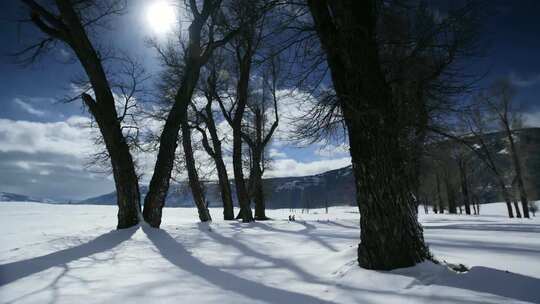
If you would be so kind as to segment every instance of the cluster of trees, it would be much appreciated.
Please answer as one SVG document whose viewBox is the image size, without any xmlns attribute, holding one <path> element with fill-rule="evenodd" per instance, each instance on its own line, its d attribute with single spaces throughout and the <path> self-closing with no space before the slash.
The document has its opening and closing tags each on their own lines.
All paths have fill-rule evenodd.
<svg viewBox="0 0 540 304">
<path fill-rule="evenodd" d="M 34 0 L 21 0 L 28 9 L 31 23 L 42 32 L 44 38 L 20 53 L 32 60 L 60 42 L 70 48 L 84 69 L 87 79 L 85 89 L 80 96 L 100 131 L 106 159 L 110 162 L 117 191 L 118 213 L 118 228 L 131 227 L 143 220 L 155 227 L 159 227 L 172 174 L 179 161 L 185 169 L 201 222 L 211 220 L 194 152 L 194 134 L 200 135 L 202 147 L 213 161 L 218 175 L 226 220 L 234 219 L 232 193 L 222 147 L 223 138 L 217 127 L 218 122 L 225 120 L 232 130 L 232 159 L 234 183 L 240 212 L 237 217 L 246 222 L 266 219 L 262 177 L 268 165 L 266 149 L 279 123 L 280 90 L 292 88 L 309 93 L 313 100 L 303 120 L 298 124 L 295 138 L 314 141 L 342 132 L 349 146 L 360 214 L 361 242 L 358 247 L 358 261 L 361 266 L 370 269 L 391 269 L 410 266 L 431 258 L 417 215 L 416 206 L 421 187 L 420 176 L 428 135 L 457 107 L 456 97 L 469 88 L 458 65 L 473 54 L 477 46 L 477 9 L 468 3 L 442 16 L 423 3 L 414 1 L 250 0 L 188 0 L 180 2 L 186 7 L 190 22 L 187 34 L 165 43 L 152 42 L 163 66 L 158 87 L 159 110 L 153 115 L 163 122 L 160 132 L 154 137 L 157 157 L 143 209 L 139 191 L 137 170 L 132 154 L 136 148 L 137 116 L 133 110 L 141 76 L 136 68 L 129 69 L 121 91 L 116 83 L 110 54 L 100 49 L 97 39 L 107 19 L 123 11 L 128 2 L 116 0 L 58 0 L 41 3 Z M 255 217 L 252 212 L 252 200 L 255 204 Z M 526 202 L 526 194 L 522 193 L 521 200 Z M 521 191 L 522 181 L 518 180 L 517 185 Z"/>
<path fill-rule="evenodd" d="M 534 188 L 527 186 L 529 176 L 527 168 L 523 166 L 523 159 L 529 152 L 520 138 L 520 133 L 522 126 L 522 118 L 514 100 L 515 89 L 508 79 L 501 79 L 472 97 L 470 103 L 458 113 L 458 119 L 451 130 L 435 130 L 448 139 L 433 144 L 424 156 L 422 186 L 420 193 L 422 203 L 433 206 L 433 212 L 443 213 L 445 209 L 450 214 L 459 212 L 469 214 L 480 214 L 480 203 L 502 199 L 506 204 L 509 217 L 528 218 L 530 209 L 535 210 L 535 205 L 529 202 L 529 192 Z"/>
</svg>

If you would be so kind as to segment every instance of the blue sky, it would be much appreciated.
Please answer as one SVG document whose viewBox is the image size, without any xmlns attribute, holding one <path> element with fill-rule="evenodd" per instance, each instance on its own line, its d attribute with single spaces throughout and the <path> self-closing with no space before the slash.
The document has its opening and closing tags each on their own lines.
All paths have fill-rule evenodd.
<svg viewBox="0 0 540 304">
<path fill-rule="evenodd" d="M 77 63 L 67 64 L 71 56 L 69 49 L 61 46 L 52 51 L 37 63 L 28 67 L 13 64 L 14 59 L 7 55 L 20 49 L 39 33 L 31 28 L 19 26 L 15 20 L 26 15 L 17 0 L 0 1 L 0 172 L 0 191 L 12 192 L 45 197 L 79 199 L 103 193 L 113 189 L 112 180 L 107 175 L 93 173 L 85 168 L 85 157 L 92 144 L 86 130 L 81 131 L 80 123 L 86 115 L 79 101 L 67 104 L 58 102 L 71 92 L 70 80 L 82 71 Z M 485 56 L 471 63 L 470 68 L 478 73 L 489 72 L 481 86 L 498 77 L 510 77 L 519 90 L 517 98 L 520 102 L 528 124 L 540 127 L 540 1 L 533 0 L 507 1 L 488 1 L 486 8 L 486 20 L 482 38 L 489 46 Z M 318 145 L 300 148 L 284 140 L 276 140 L 271 152 L 275 160 L 269 172 L 269 176 L 283 176 L 312 174 L 348 165 L 347 146 L 329 146 L 323 149 Z M 146 13 L 153 0 L 130 0 L 128 13 L 118 19 L 114 25 L 115 30 L 101 37 L 100 40 L 120 48 L 141 59 L 150 75 L 160 69 L 153 51 L 145 43 L 145 39 L 155 34 L 148 24 Z M 436 1 L 436 5 L 443 9 L 455 1 Z"/>
</svg>

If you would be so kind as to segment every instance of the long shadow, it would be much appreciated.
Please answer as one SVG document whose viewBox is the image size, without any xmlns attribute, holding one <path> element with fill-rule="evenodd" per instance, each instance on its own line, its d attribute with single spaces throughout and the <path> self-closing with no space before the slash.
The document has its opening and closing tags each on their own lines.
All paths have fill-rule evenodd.
<svg viewBox="0 0 540 304">
<path fill-rule="evenodd" d="M 102 235 L 86 243 L 73 247 L 38 257 L 20 261 L 0 265 L 0 286 L 5 285 L 17 280 L 45 270 L 57 266 L 62 266 L 70 262 L 102 252 L 109 250 L 115 247 L 126 240 L 130 239 L 133 234 L 137 231 L 137 227 L 120 230 L 115 230 Z"/>
<path fill-rule="evenodd" d="M 510 246 L 502 245 L 498 245 L 498 243 L 494 243 L 477 241 L 470 242 L 453 240 L 449 243 L 444 242 L 439 240 L 428 240 L 430 247 L 437 247 L 458 248 L 479 250 L 483 250 L 491 252 L 502 252 L 513 255 L 520 254 L 525 254 L 535 256 L 540 256 L 540 248 L 531 248 Z"/>
<path fill-rule="evenodd" d="M 431 230 L 443 229 L 470 230 L 484 231 L 505 232 L 515 232 L 536 233 L 540 233 L 540 225 L 532 224 L 481 224 L 477 225 L 473 224 L 463 224 L 455 223 L 457 224 L 452 224 L 436 226 L 424 226 L 424 229 Z"/>
<path fill-rule="evenodd" d="M 255 300 L 260 300 L 269 303 L 314 303 L 331 304 L 336 302 L 327 301 L 313 296 L 268 286 L 236 276 L 227 272 L 223 271 L 216 267 L 205 264 L 198 259 L 194 257 L 179 243 L 164 230 L 150 228 L 142 226 L 144 232 L 150 240 L 159 251 L 161 255 L 171 263 L 179 268 L 199 277 L 222 289 L 231 291 Z"/>
<path fill-rule="evenodd" d="M 228 246 L 232 246 L 245 255 L 253 257 L 271 264 L 276 268 L 282 268 L 290 270 L 294 272 L 297 276 L 301 277 L 304 281 L 316 284 L 326 285 L 330 283 L 320 280 L 319 278 L 305 271 L 299 267 L 295 264 L 289 261 L 284 259 L 274 258 L 268 255 L 266 255 L 255 250 L 236 240 L 232 237 L 228 238 L 214 231 L 209 231 L 205 225 L 206 224 L 199 223 L 200 230 L 207 235 L 212 239 L 217 242 L 224 245 Z"/>
<path fill-rule="evenodd" d="M 360 228 L 358 224 L 358 226 L 347 225 L 333 221 L 318 221 L 317 223 L 328 225 L 331 225 L 340 227 L 348 229 L 355 229 L 355 230 Z"/>
<path fill-rule="evenodd" d="M 339 250 L 333 246 L 328 242 L 320 236 L 328 236 L 333 238 L 352 239 L 356 239 L 356 238 L 345 236 L 333 234 L 316 234 L 311 232 L 317 228 L 312 224 L 310 224 L 305 221 L 295 221 L 294 223 L 304 226 L 303 230 L 295 231 L 287 230 L 274 227 L 260 222 L 256 222 L 252 224 L 254 226 L 270 232 L 277 232 L 296 235 L 307 236 L 316 242 L 330 250 L 334 252 L 338 252 Z"/>
<path fill-rule="evenodd" d="M 496 295 L 517 300 L 535 303 L 540 303 L 540 279 L 523 275 L 481 266 L 472 267 L 468 272 L 460 274 L 451 271 L 440 265 L 430 264 L 420 266 L 426 266 L 427 272 L 419 271 L 416 268 L 393 271 L 393 273 L 402 274 L 416 279 L 414 283 L 408 288 L 418 285 L 430 285 L 434 284 Z"/>
</svg>

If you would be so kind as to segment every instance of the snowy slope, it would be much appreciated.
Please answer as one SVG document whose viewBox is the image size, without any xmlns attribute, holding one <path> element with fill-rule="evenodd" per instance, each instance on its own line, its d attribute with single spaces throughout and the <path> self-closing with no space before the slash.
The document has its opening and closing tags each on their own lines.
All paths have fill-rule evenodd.
<svg viewBox="0 0 540 304">
<path fill-rule="evenodd" d="M 425 236 L 437 258 L 454 263 L 462 263 L 472 268 L 468 273 L 456 274 L 443 267 L 429 263 L 389 272 L 364 270 L 356 266 L 355 257 L 359 234 L 357 210 L 352 207 L 332 207 L 326 215 L 324 209 L 311 210 L 310 214 L 296 213 L 297 222 L 287 222 L 288 210 L 270 210 L 269 214 L 275 220 L 248 224 L 220 221 L 221 209 L 211 209 L 216 221 L 208 225 L 197 222 L 196 210 L 189 208 L 165 208 L 162 230 L 145 227 L 120 231 L 110 231 L 115 224 L 116 208 L 112 206 L 68 205 L 51 205 L 31 203 L 2 203 L 0 207 L 0 287 L 0 303 L 435 303 L 540 303 L 540 220 L 508 219 L 504 216 L 505 208 L 503 204 L 482 205 L 482 216 L 420 215 L 425 228 Z"/>
<path fill-rule="evenodd" d="M 55 201 L 51 199 L 39 198 L 18 194 L 6 192 L 0 192 L 0 202 L 20 202 L 24 201 L 25 202 L 35 202 L 50 203 L 54 203 Z"/>
</svg>

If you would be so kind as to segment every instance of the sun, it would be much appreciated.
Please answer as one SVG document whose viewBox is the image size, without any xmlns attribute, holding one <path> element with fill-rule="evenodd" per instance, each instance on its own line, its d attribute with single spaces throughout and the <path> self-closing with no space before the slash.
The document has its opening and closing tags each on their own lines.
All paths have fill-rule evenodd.
<svg viewBox="0 0 540 304">
<path fill-rule="evenodd" d="M 156 0 L 151 3 L 146 9 L 146 19 L 148 24 L 152 31 L 158 34 L 162 34 L 166 33 L 170 31 L 174 28 L 176 21 L 176 10 L 175 6 L 168 1 L 162 0 Z"/>
</svg>

